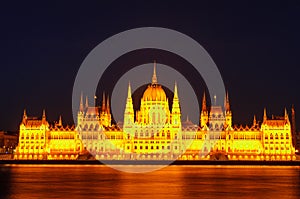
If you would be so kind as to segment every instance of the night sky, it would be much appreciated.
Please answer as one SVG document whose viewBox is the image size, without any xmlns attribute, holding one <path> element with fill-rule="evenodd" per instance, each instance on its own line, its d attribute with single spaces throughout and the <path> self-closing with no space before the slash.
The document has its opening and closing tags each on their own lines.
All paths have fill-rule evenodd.
<svg viewBox="0 0 300 199">
<path fill-rule="evenodd" d="M 233 113 L 233 123 L 238 124 L 251 124 L 254 113 L 261 121 L 264 107 L 267 107 L 268 115 L 282 115 L 286 106 L 290 114 L 291 104 L 295 105 L 297 124 L 300 128 L 300 95 L 298 86 L 300 81 L 299 76 L 300 68 L 300 3 L 281 3 L 276 1 L 253 3 L 253 1 L 238 3 L 217 2 L 209 4 L 199 3 L 186 3 L 176 4 L 172 1 L 150 1 L 146 3 L 139 1 L 127 3 L 103 3 L 99 1 L 83 1 L 77 2 L 71 1 L 25 2 L 2 3 L 0 11 L 1 67 L 0 87 L 1 91 L 0 116 L 0 129 L 17 131 L 21 120 L 23 111 L 25 107 L 29 116 L 40 116 L 45 107 L 48 120 L 55 121 L 61 114 L 65 124 L 73 124 L 72 113 L 72 89 L 76 74 L 82 62 L 89 52 L 102 41 L 115 34 L 133 28 L 152 26 L 169 28 L 183 33 L 191 37 L 201 44 L 208 52 L 218 67 L 223 78 L 226 88 L 229 92 L 231 106 Z M 147 57 L 147 53 L 143 53 L 145 60 L 153 60 L 153 53 Z"/>
</svg>

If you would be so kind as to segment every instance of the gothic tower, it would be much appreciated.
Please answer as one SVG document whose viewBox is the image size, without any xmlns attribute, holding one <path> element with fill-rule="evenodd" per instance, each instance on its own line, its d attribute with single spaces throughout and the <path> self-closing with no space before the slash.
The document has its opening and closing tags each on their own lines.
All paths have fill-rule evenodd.
<svg viewBox="0 0 300 199">
<path fill-rule="evenodd" d="M 176 81 L 175 83 L 174 90 L 174 94 L 172 108 L 172 124 L 176 126 L 181 126 L 181 115 L 179 101 L 177 87 Z"/>
<path fill-rule="evenodd" d="M 203 128 L 207 127 L 208 121 L 208 111 L 206 101 L 206 96 L 204 91 L 202 102 L 202 107 L 200 119 L 200 127 Z"/>
<path fill-rule="evenodd" d="M 232 113 L 230 109 L 230 105 L 229 100 L 228 93 L 227 91 L 224 102 L 225 114 L 225 128 L 231 128 L 232 124 Z"/>
<path fill-rule="evenodd" d="M 128 128 L 132 128 L 132 126 L 134 123 L 134 114 L 133 103 L 131 93 L 131 87 L 129 82 L 128 87 L 128 91 L 126 103 L 124 115 L 124 120 L 123 127 L 126 132 L 127 127 Z"/>
</svg>

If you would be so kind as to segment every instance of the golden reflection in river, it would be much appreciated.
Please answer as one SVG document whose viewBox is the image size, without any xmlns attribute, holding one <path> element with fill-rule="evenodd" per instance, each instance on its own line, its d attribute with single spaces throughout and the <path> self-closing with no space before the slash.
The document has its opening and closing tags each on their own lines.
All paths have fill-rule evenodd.
<svg viewBox="0 0 300 199">
<path fill-rule="evenodd" d="M 240 167 L 242 166 L 170 166 L 154 172 L 136 174 L 121 172 L 105 166 L 74 166 L 68 165 L 64 166 L 42 165 L 16 165 L 12 166 L 0 166 L 0 198 L 70 198 L 74 199 L 81 198 L 120 198 L 124 199 L 135 198 L 218 198 L 267 198 L 300 198 L 300 167 L 254 166 Z M 138 166 L 128 166 L 134 168 Z"/>
</svg>

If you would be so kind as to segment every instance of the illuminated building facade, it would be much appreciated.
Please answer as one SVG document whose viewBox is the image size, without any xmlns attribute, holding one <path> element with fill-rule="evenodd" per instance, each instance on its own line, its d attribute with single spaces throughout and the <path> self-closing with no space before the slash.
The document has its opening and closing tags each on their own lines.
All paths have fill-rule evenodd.
<svg viewBox="0 0 300 199">
<path fill-rule="evenodd" d="M 20 125 L 19 134 L 19 143 L 16 149 L 16 152 L 14 156 L 15 159 L 55 159 L 77 159 L 78 155 L 82 150 L 83 146 L 78 134 L 74 127 L 63 127 L 61 118 L 60 116 L 59 122 L 51 126 L 49 124 L 46 119 L 45 111 L 43 111 L 42 119 L 32 117 L 28 117 L 24 109 L 23 119 Z"/>
<path fill-rule="evenodd" d="M 186 160 L 287 160 L 295 160 L 295 149 L 293 145 L 291 124 L 286 109 L 283 117 L 267 118 L 266 110 L 264 110 L 263 122 L 259 125 L 254 117 L 253 126 L 238 127 L 232 125 L 232 114 L 229 101 L 228 92 L 225 97 L 224 107 L 215 105 L 207 107 L 205 93 L 203 97 L 199 125 L 194 125 L 190 121 L 182 122 L 181 117 L 180 103 L 176 82 L 174 86 L 174 95 L 171 108 L 169 105 L 169 99 L 161 85 L 157 81 L 155 65 L 152 80 L 140 100 L 140 110 L 134 110 L 130 83 L 128 87 L 128 91 L 124 114 L 123 128 L 112 124 L 110 109 L 109 98 L 103 94 L 101 107 L 90 107 L 87 99 L 83 104 L 83 96 L 81 95 L 76 128 L 63 128 L 60 121 L 53 126 L 48 125 L 44 111 L 41 121 L 36 118 L 28 118 L 25 111 L 20 128 L 19 143 L 15 155 L 15 159 L 76 159 L 81 154 L 88 152 L 97 159 L 102 160 L 171 160 L 177 159 Z"/>
</svg>

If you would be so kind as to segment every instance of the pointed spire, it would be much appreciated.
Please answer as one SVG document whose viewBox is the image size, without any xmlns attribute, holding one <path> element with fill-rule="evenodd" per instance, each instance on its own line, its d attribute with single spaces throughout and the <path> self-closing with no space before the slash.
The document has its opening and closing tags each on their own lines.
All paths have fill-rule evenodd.
<svg viewBox="0 0 300 199">
<path fill-rule="evenodd" d="M 174 93 L 174 99 L 178 99 L 178 95 L 177 84 L 175 80 Z"/>
<path fill-rule="evenodd" d="M 256 115 L 254 115 L 253 120 L 253 126 L 256 126 L 257 122 L 256 117 Z"/>
<path fill-rule="evenodd" d="M 62 119 L 61 114 L 59 117 L 58 126 L 62 126 Z"/>
<path fill-rule="evenodd" d="M 174 90 L 174 95 L 172 105 L 172 114 L 180 114 L 180 105 L 178 95 L 177 83 L 175 81 Z M 168 105 L 168 102 L 167 103 Z"/>
<path fill-rule="evenodd" d="M 230 106 L 229 102 L 228 91 L 226 93 L 224 105 L 226 113 L 228 111 L 230 111 Z"/>
<path fill-rule="evenodd" d="M 86 108 L 88 108 L 89 107 L 88 102 L 88 96 L 86 96 L 85 107 Z"/>
<path fill-rule="evenodd" d="M 131 98 L 131 86 L 129 81 L 128 86 L 128 93 L 127 98 Z"/>
<path fill-rule="evenodd" d="M 109 101 L 110 103 L 109 99 L 109 95 L 107 96 L 106 109 L 107 113 L 110 114 L 110 106 Z"/>
<path fill-rule="evenodd" d="M 156 62 L 154 59 L 154 64 L 153 73 L 152 80 L 152 84 L 157 84 L 157 80 L 156 71 Z"/>
<path fill-rule="evenodd" d="M 263 121 L 266 121 L 267 119 L 266 108 L 264 108 L 264 110 Z"/>
<path fill-rule="evenodd" d="M 187 114 L 186 122 L 189 122 L 189 116 Z"/>
<path fill-rule="evenodd" d="M 207 111 L 206 97 L 205 93 L 204 91 L 202 102 L 202 111 Z"/>
<path fill-rule="evenodd" d="M 296 137 L 296 128 L 295 115 L 295 111 L 294 106 L 292 103 L 291 113 L 292 111 L 291 118 L 292 122 L 291 126 L 291 130 L 293 138 L 292 139 L 294 148 L 297 144 L 296 143 L 297 138 Z"/>
<path fill-rule="evenodd" d="M 24 109 L 22 122 L 25 123 L 27 119 L 27 116 L 26 109 Z"/>
<path fill-rule="evenodd" d="M 80 110 L 82 113 L 84 109 L 83 104 L 83 93 L 81 91 L 80 104 Z"/>
<path fill-rule="evenodd" d="M 102 108 L 101 106 L 102 110 L 101 108 L 102 112 L 105 112 L 106 108 L 105 103 L 105 94 L 103 91 L 102 104 Z"/>
<path fill-rule="evenodd" d="M 287 109 L 285 107 L 285 111 L 284 116 L 285 120 L 289 120 L 288 113 L 287 114 Z"/>
<path fill-rule="evenodd" d="M 46 116 L 45 109 L 43 109 L 42 121 L 45 122 L 46 120 Z"/>
<path fill-rule="evenodd" d="M 23 114 L 23 118 L 27 118 L 26 108 L 25 110 L 24 108 Z"/>
</svg>

